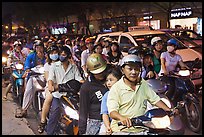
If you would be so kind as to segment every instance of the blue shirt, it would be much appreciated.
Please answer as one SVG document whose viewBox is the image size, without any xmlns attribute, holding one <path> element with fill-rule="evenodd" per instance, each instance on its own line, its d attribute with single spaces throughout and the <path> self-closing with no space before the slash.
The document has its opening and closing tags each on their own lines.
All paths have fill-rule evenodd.
<svg viewBox="0 0 204 137">
<path fill-rule="evenodd" d="M 24 70 L 26 70 L 34 67 L 40 64 L 44 65 L 46 61 L 45 56 L 43 59 L 39 59 L 37 56 L 37 53 L 35 52 L 33 52 L 29 54 L 26 58 L 24 66 Z"/>
<path fill-rule="evenodd" d="M 102 98 L 101 107 L 101 113 L 99 114 L 108 114 L 107 101 L 107 99 L 109 91 L 107 91 Z"/>
</svg>

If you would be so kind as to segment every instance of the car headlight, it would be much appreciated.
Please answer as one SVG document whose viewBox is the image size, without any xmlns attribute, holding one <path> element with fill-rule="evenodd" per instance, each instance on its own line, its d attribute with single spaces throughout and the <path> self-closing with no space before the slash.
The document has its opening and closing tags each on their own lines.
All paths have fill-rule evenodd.
<svg viewBox="0 0 204 137">
<path fill-rule="evenodd" d="M 190 71 L 188 70 L 180 70 L 178 73 L 179 75 L 184 76 L 189 76 L 190 75 Z"/>
<path fill-rule="evenodd" d="M 76 110 L 73 109 L 68 106 L 67 107 L 66 105 L 65 110 L 66 115 L 67 115 L 71 118 L 78 120 L 79 120 L 79 115 Z"/>
<path fill-rule="evenodd" d="M 21 64 L 17 64 L 15 65 L 16 69 L 21 70 L 23 69 L 23 65 Z"/>
<path fill-rule="evenodd" d="M 6 57 L 2 57 L 2 63 L 3 63 L 7 62 L 7 58 Z"/>
</svg>

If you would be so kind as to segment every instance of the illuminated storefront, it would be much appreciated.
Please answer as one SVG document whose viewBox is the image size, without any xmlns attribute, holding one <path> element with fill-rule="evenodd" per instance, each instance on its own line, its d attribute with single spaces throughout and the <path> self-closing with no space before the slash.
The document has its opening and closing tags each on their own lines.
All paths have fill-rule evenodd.
<svg viewBox="0 0 204 137">
<path fill-rule="evenodd" d="M 171 18 L 170 22 L 170 26 L 171 28 L 175 28 L 176 25 L 180 25 L 183 28 L 190 29 L 195 31 L 200 34 L 202 33 L 202 18 L 197 17 L 193 16 L 193 10 L 190 8 L 181 8 L 179 9 L 175 9 L 171 10 L 170 16 Z"/>
</svg>

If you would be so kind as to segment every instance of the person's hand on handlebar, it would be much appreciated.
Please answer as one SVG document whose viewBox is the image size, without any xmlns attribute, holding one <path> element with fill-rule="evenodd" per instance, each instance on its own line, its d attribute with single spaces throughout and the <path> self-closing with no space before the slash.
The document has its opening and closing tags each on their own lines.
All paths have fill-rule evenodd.
<svg viewBox="0 0 204 137">
<path fill-rule="evenodd" d="M 122 117 L 120 120 L 121 123 L 129 128 L 130 127 L 132 126 L 132 122 L 131 122 L 130 118 Z"/>
</svg>

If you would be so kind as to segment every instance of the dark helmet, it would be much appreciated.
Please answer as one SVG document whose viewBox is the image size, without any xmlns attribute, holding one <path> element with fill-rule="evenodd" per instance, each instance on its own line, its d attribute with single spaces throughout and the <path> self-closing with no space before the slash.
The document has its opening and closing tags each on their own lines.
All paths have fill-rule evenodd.
<svg viewBox="0 0 204 137">
<path fill-rule="evenodd" d="M 142 48 L 139 46 L 133 46 L 135 47 L 131 47 L 128 51 L 128 54 L 133 54 L 139 56 L 142 54 Z"/>
<path fill-rule="evenodd" d="M 173 39 L 169 39 L 167 42 L 167 45 L 175 45 L 173 46 L 178 47 L 178 43 L 175 39 L 171 38 Z"/>
<path fill-rule="evenodd" d="M 72 55 L 70 50 L 67 46 L 63 46 L 59 48 L 60 53 L 64 51 L 67 55 L 69 59 L 70 58 L 71 58 Z"/>
<path fill-rule="evenodd" d="M 144 48 L 144 46 L 142 49 L 143 53 L 143 57 L 148 56 L 146 55 L 153 56 L 154 54 L 152 50 L 153 49 L 148 48 Z"/>
<path fill-rule="evenodd" d="M 47 53 L 50 54 L 50 52 L 54 51 L 55 50 L 59 51 L 57 50 L 59 50 L 58 46 L 57 46 L 53 44 L 54 45 L 50 46 L 47 50 Z"/>
</svg>

